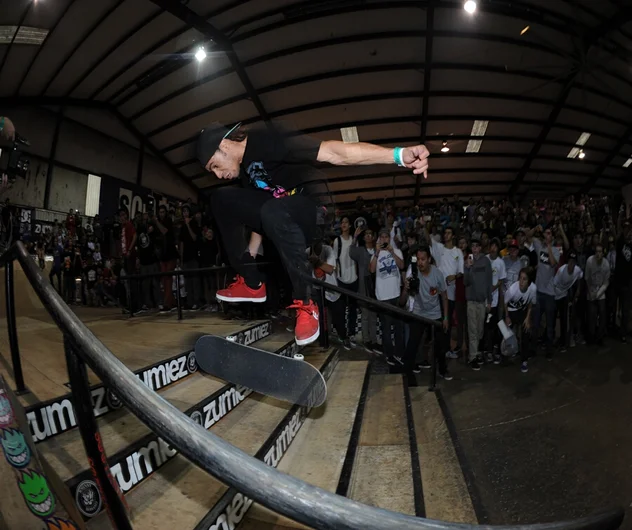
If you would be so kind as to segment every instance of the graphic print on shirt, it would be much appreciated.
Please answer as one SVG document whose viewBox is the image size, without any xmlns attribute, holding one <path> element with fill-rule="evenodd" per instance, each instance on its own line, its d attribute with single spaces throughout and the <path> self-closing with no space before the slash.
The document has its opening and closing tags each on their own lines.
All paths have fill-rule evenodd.
<svg viewBox="0 0 632 530">
<path fill-rule="evenodd" d="M 260 161 L 255 161 L 250 163 L 246 170 L 250 182 L 253 187 L 272 193 L 275 198 L 280 198 L 288 195 L 287 191 L 282 187 L 277 185 L 270 184 L 269 176 L 262 162 Z"/>
<path fill-rule="evenodd" d="M 383 254 L 385 253 L 381 253 L 378 257 L 378 271 L 381 277 L 387 277 L 393 275 L 397 269 L 397 265 L 391 253 Z"/>
<path fill-rule="evenodd" d="M 95 283 L 97 278 L 97 273 L 96 269 L 92 268 L 87 271 L 87 279 L 89 283 Z"/>
<path fill-rule="evenodd" d="M 541 251 L 540 249 L 539 257 L 540 263 L 548 265 L 550 262 L 548 250 L 542 249 Z"/>
<path fill-rule="evenodd" d="M 509 289 L 506 295 L 507 308 L 511 311 L 518 311 L 527 307 L 530 303 L 533 304 L 536 300 L 536 288 L 534 284 L 532 284 L 528 287 L 526 292 L 521 291 L 518 283 L 514 283 Z"/>
<path fill-rule="evenodd" d="M 622 254 L 626 261 L 628 262 L 632 261 L 632 248 L 629 244 L 624 244 L 622 248 Z"/>
<path fill-rule="evenodd" d="M 139 235 L 138 239 L 139 243 L 139 246 L 144 249 L 148 248 L 150 244 L 150 240 L 148 236 L 145 232 L 144 232 Z"/>
</svg>

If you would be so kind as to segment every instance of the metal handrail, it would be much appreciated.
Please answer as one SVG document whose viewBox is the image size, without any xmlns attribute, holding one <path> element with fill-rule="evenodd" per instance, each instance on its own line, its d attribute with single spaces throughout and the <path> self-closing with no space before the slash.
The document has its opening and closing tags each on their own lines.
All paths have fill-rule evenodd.
<svg viewBox="0 0 632 530">
<path fill-rule="evenodd" d="M 410 320 L 419 322 L 428 325 L 440 328 L 442 324 L 436 320 L 426 318 L 396 306 L 388 304 L 382 301 L 376 300 L 347 289 L 339 287 L 314 278 L 306 274 L 301 274 L 301 277 L 306 281 L 327 291 L 333 291 L 349 297 L 361 302 L 373 309 L 378 310 L 396 315 L 405 320 Z"/>
<path fill-rule="evenodd" d="M 470 530 L 484 528 L 511 530 L 614 530 L 620 526 L 625 512 L 620 508 L 612 509 L 574 521 L 497 527 L 450 523 L 410 516 L 368 506 L 324 490 L 280 472 L 240 450 L 202 427 L 140 382 L 128 368 L 105 347 L 66 305 L 26 252 L 23 245 L 18 242 L 12 249 L 39 298 L 61 330 L 72 344 L 74 350 L 131 411 L 154 431 L 191 461 L 218 479 L 272 510 L 316 529 L 365 530 Z M 6 253 L 0 259 L 6 259 Z"/>
</svg>

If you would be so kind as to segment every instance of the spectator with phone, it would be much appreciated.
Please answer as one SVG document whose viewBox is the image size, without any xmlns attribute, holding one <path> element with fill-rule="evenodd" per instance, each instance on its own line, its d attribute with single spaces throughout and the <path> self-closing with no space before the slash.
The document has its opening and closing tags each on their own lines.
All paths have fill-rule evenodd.
<svg viewBox="0 0 632 530">
<path fill-rule="evenodd" d="M 401 292 L 401 277 L 400 272 L 404 267 L 403 255 L 401 250 L 393 248 L 391 244 L 391 236 L 389 228 L 384 228 L 379 231 L 378 243 L 375 253 L 370 262 L 370 272 L 376 274 L 376 299 L 392 305 L 397 306 Z M 380 317 L 382 328 L 382 341 L 384 354 L 387 358 L 387 362 L 392 365 L 396 364 L 394 357 L 397 353 L 400 358 L 404 350 L 404 340 L 403 323 L 398 319 L 384 312 Z M 393 341 L 391 335 L 391 327 L 393 328 L 395 340 Z"/>
</svg>

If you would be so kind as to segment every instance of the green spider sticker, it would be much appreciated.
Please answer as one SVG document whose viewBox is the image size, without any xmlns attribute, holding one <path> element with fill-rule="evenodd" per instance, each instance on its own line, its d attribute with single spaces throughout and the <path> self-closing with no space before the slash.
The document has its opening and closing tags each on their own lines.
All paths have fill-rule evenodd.
<svg viewBox="0 0 632 530">
<path fill-rule="evenodd" d="M 25 467 L 29 464 L 31 457 L 31 451 L 23 435 L 19 430 L 11 429 L 1 430 L 0 437 L 0 442 L 6 458 L 10 465 L 14 467 L 21 468 Z"/>
<path fill-rule="evenodd" d="M 22 473 L 22 478 L 18 483 L 21 491 L 28 507 L 34 514 L 40 517 L 45 517 L 53 513 L 55 509 L 55 499 L 48 485 L 45 477 L 32 470 L 27 470 Z"/>
</svg>

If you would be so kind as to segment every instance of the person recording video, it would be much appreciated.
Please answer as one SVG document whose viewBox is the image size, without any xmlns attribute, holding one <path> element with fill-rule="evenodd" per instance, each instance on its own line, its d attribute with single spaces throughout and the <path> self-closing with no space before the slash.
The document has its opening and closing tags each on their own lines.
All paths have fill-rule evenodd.
<svg viewBox="0 0 632 530">
<path fill-rule="evenodd" d="M 424 245 L 417 248 L 411 260 L 411 267 L 408 272 L 402 295 L 402 300 L 409 300 L 409 310 L 419 316 L 442 323 L 441 328 L 435 329 L 434 342 L 434 354 L 438 362 L 440 376 L 446 380 L 453 379 L 448 370 L 445 353 L 448 339 L 449 322 L 447 287 L 443 273 L 435 266 L 431 264 L 431 255 L 429 247 Z M 425 331 L 430 332 L 431 324 L 422 324 L 415 322 L 410 326 L 410 335 L 403 361 L 405 371 L 421 372 L 421 366 L 415 363 L 416 355 Z"/>
</svg>

